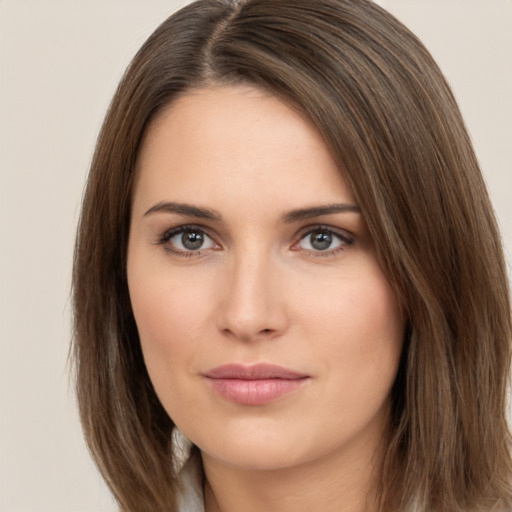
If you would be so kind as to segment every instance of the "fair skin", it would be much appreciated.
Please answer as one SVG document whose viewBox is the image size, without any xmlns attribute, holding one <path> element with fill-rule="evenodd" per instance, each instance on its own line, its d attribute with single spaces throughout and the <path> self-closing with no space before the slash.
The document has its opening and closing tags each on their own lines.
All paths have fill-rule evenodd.
<svg viewBox="0 0 512 512">
<path fill-rule="evenodd" d="M 207 512 L 372 511 L 375 507 L 371 491 L 377 479 L 389 420 L 390 394 L 401 352 L 404 324 L 399 304 L 376 259 L 372 242 L 353 194 L 316 129 L 306 119 L 277 98 L 255 88 L 238 86 L 215 86 L 186 93 L 158 115 L 146 133 L 137 164 L 127 266 L 130 295 L 147 368 L 162 405 L 182 432 L 200 448 L 205 475 L 205 504 Z M 289 380 L 270 377 L 263 384 L 255 379 L 217 379 L 212 370 L 232 363 L 250 373 L 260 363 L 276 365 L 294 375 Z"/>
</svg>

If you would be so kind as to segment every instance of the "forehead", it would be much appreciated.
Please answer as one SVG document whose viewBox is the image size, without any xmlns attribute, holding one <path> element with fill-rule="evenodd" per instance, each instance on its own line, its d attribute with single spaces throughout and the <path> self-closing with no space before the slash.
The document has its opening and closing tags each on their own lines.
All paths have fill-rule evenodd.
<svg viewBox="0 0 512 512">
<path fill-rule="evenodd" d="M 233 199 L 246 200 L 247 194 L 268 195 L 271 199 L 283 201 L 285 197 L 292 196 L 299 202 L 324 200 L 335 202 L 341 194 L 347 199 L 353 198 L 350 190 L 318 131 L 305 117 L 276 97 L 258 89 L 246 86 L 220 86 L 195 90 L 177 99 L 157 116 L 147 130 L 138 159 L 135 195 L 156 200 L 179 200 L 192 198 L 203 203 L 218 200 L 223 194 Z M 156 197 L 166 195 L 174 197 Z"/>
</svg>

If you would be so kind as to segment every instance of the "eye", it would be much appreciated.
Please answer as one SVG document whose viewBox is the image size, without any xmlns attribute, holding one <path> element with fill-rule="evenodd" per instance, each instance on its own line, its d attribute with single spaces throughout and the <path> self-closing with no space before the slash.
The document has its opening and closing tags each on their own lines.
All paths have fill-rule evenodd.
<svg viewBox="0 0 512 512">
<path fill-rule="evenodd" d="M 215 249 L 219 247 L 205 231 L 197 227 L 189 226 L 185 226 L 174 229 L 167 232 L 163 235 L 160 241 L 161 244 L 166 246 L 166 249 L 175 253 L 191 253 L 211 249 Z"/>
<path fill-rule="evenodd" d="M 325 253 L 325 255 L 329 255 L 346 248 L 346 246 L 353 244 L 353 240 L 347 236 L 340 233 L 336 232 L 331 229 L 322 227 L 318 227 L 307 232 L 293 247 L 294 250 L 304 250 L 319 253 Z"/>
</svg>

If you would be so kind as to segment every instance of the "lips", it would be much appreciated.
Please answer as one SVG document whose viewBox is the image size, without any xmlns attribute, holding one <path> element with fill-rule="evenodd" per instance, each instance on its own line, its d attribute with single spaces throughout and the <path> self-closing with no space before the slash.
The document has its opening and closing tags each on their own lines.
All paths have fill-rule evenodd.
<svg viewBox="0 0 512 512">
<path fill-rule="evenodd" d="M 220 366 L 206 372 L 204 376 L 215 392 L 228 401 L 243 405 L 262 405 L 272 402 L 301 388 L 311 378 L 306 374 L 294 371 L 280 366 L 269 364 L 244 365 L 236 364 L 229 364 Z"/>
</svg>

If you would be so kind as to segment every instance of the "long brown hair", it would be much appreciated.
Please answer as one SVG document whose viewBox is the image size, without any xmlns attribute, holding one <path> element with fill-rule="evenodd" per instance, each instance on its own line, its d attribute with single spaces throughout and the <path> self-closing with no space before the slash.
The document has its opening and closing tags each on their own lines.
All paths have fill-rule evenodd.
<svg viewBox="0 0 512 512">
<path fill-rule="evenodd" d="M 392 431 L 380 482 L 381 510 L 404 511 L 414 504 L 417 510 L 444 511 L 508 510 L 511 505 L 511 465 L 505 404 L 512 335 L 510 300 L 504 260 L 494 215 L 466 129 L 449 86 L 425 47 L 398 20 L 368 0 L 199 0 L 178 11 L 157 29 L 134 58 L 116 92 L 101 131 L 89 175 L 76 242 L 73 282 L 75 322 L 73 349 L 79 406 L 84 430 L 91 452 L 123 511 L 171 511 L 177 484 L 173 467 L 172 422 L 157 399 L 143 361 L 126 282 L 126 258 L 134 168 L 143 135 L 153 116 L 182 93 L 210 84 L 248 83 L 268 90 L 304 113 L 316 125 L 352 186 L 372 236 L 380 264 L 401 300 L 408 319 L 407 335 L 392 398 Z"/>
</svg>

